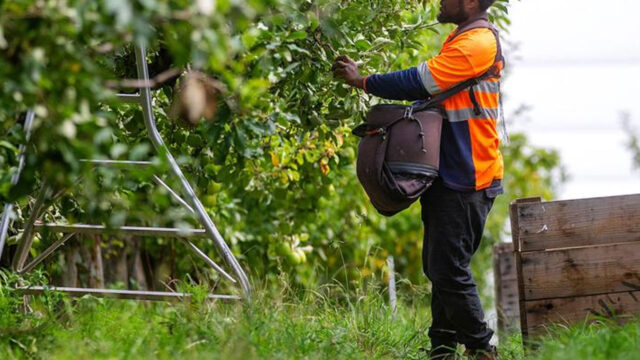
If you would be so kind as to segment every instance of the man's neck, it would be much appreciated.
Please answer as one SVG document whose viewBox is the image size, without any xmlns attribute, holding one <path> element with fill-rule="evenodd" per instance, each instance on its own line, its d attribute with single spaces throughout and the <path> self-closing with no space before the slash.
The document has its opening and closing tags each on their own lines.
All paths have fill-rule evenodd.
<svg viewBox="0 0 640 360">
<path fill-rule="evenodd" d="M 462 28 L 467 25 L 479 19 L 489 20 L 488 19 L 488 14 L 486 11 L 482 11 L 468 18 L 468 19 L 458 25 L 458 28 Z"/>
</svg>

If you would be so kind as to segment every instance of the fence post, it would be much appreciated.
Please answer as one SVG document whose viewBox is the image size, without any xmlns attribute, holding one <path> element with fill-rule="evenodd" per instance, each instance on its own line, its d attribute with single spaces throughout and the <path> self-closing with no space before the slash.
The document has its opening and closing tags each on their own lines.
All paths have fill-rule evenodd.
<svg viewBox="0 0 640 360">
<path fill-rule="evenodd" d="M 387 262 L 389 274 L 389 303 L 392 310 L 392 316 L 395 317 L 396 311 L 396 302 L 397 300 L 396 295 L 395 274 L 395 270 L 394 259 L 392 255 L 387 256 Z"/>
</svg>

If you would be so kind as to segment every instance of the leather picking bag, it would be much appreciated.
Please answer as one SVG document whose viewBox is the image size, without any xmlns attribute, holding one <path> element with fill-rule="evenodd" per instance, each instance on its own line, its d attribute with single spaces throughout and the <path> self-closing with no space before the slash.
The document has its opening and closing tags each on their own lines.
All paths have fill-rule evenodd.
<svg viewBox="0 0 640 360">
<path fill-rule="evenodd" d="M 413 107 L 409 106 L 383 104 L 374 106 L 367 116 L 366 123 L 355 129 L 353 133 L 362 137 L 358 148 L 357 176 L 375 208 L 382 215 L 391 216 L 409 207 L 428 188 L 438 175 L 440 152 L 440 139 L 442 124 L 442 113 L 438 110 L 423 111 L 413 114 Z"/>
<path fill-rule="evenodd" d="M 499 70 L 496 65 L 499 61 L 503 61 L 499 38 L 496 31 L 486 19 L 479 19 L 460 29 L 455 36 L 475 28 L 490 28 L 497 38 L 498 49 L 494 65 L 489 70 L 477 77 L 465 81 L 439 94 L 419 105 L 404 105 L 382 104 L 372 107 L 366 117 L 366 122 L 353 130 L 353 134 L 360 137 L 357 161 L 357 176 L 371 202 L 378 212 L 385 216 L 392 216 L 407 208 L 421 196 L 439 175 L 440 145 L 443 117 L 441 102 L 458 93 L 477 84 L 484 79 L 498 75 Z"/>
</svg>

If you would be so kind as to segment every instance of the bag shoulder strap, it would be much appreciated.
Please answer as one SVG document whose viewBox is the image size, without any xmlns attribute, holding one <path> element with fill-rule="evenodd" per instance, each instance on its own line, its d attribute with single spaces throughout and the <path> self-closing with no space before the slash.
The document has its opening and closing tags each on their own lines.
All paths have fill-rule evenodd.
<svg viewBox="0 0 640 360">
<path fill-rule="evenodd" d="M 458 36 L 468 31 L 479 28 L 491 28 L 492 26 L 485 15 L 472 21 L 462 25 L 458 27 L 455 31 L 453 35 L 449 40 L 450 41 L 454 39 Z"/>
<path fill-rule="evenodd" d="M 482 17 L 463 26 L 458 28 L 449 40 L 450 41 L 461 34 L 477 28 L 487 28 L 491 30 L 495 37 L 497 46 L 496 56 L 494 60 L 494 64 L 484 73 L 477 77 L 466 80 L 436 95 L 426 102 L 413 108 L 413 112 L 418 112 L 435 106 L 464 90 L 495 74 L 497 62 L 504 62 L 504 58 L 502 54 L 502 50 L 498 32 L 496 28 L 489 22 L 487 18 Z"/>
</svg>

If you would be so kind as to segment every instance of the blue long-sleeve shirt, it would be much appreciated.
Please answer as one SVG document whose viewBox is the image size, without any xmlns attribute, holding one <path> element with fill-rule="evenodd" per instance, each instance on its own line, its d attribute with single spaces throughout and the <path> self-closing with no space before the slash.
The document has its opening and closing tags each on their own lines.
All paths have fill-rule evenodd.
<svg viewBox="0 0 640 360">
<path fill-rule="evenodd" d="M 366 77 L 364 81 L 365 92 L 383 98 L 391 100 L 404 100 L 411 101 L 424 100 L 431 96 L 425 87 L 422 81 L 417 67 L 412 67 L 408 69 L 384 74 L 375 74 Z"/>
</svg>

